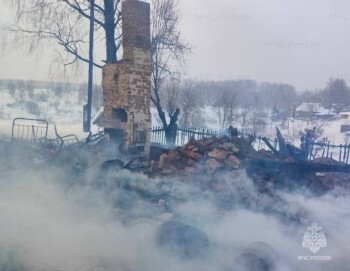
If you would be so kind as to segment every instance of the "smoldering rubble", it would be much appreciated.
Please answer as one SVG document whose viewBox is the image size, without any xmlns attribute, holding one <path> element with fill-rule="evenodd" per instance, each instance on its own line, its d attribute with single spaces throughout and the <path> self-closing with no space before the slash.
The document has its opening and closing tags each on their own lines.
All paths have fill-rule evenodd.
<svg viewBox="0 0 350 271">
<path fill-rule="evenodd" d="M 345 173 L 326 172 L 321 174 L 310 171 L 295 173 L 286 169 L 275 174 L 272 168 L 257 168 L 256 163 L 248 163 L 253 158 L 262 158 L 277 162 L 282 161 L 269 153 L 255 151 L 250 145 L 249 139 L 231 139 L 224 137 L 199 140 L 192 140 L 186 145 L 163 154 L 158 161 L 143 163 L 132 162 L 127 165 L 116 160 L 106 163 L 91 154 L 94 150 L 82 150 L 74 156 L 70 153 L 64 154 L 57 163 L 49 163 L 35 160 L 32 152 L 24 150 L 15 154 L 4 148 L 1 156 L 0 225 L 0 270 L 150 270 L 221 270 L 225 271 L 256 270 L 306 270 L 347 270 L 350 236 L 347 232 L 350 222 L 348 207 L 350 202 L 349 192 Z M 320 255 L 332 256 L 330 261 L 302 261 L 298 257 L 313 254 L 301 245 L 306 228 L 316 221 L 326 234 L 328 246 L 319 251 Z M 332 179 L 337 173 L 341 178 Z M 289 159 L 283 162 L 292 163 Z"/>
</svg>

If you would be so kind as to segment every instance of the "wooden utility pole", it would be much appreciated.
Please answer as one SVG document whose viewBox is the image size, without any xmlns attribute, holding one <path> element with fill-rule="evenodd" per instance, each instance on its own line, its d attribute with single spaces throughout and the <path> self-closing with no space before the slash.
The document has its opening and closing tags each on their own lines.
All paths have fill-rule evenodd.
<svg viewBox="0 0 350 271">
<path fill-rule="evenodd" d="M 83 115 L 84 120 L 83 121 L 83 128 L 84 132 L 90 132 L 91 130 L 91 120 L 92 104 L 92 100 L 93 78 L 93 62 L 94 36 L 94 10 L 95 0 L 90 0 L 90 25 L 89 46 L 89 58 L 88 79 L 88 100 L 86 105 L 84 106 Z"/>
</svg>

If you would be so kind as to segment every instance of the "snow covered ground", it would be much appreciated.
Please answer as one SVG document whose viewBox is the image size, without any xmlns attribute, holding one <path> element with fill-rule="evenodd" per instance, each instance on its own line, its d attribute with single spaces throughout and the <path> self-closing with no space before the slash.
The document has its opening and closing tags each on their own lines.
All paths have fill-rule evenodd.
<svg viewBox="0 0 350 271">
<path fill-rule="evenodd" d="M 75 134 L 80 138 L 84 138 L 88 134 L 83 132 L 82 123 L 83 105 L 84 103 L 77 98 L 79 98 L 77 93 L 72 93 L 64 95 L 60 97 L 55 96 L 49 89 L 35 89 L 29 98 L 27 92 L 22 98 L 19 90 L 14 94 L 9 92 L 8 90 L 2 89 L 0 92 L 0 136 L 3 138 L 8 138 L 11 136 L 12 126 L 12 122 L 14 118 L 24 118 L 43 119 L 49 121 L 49 137 L 55 137 L 54 130 L 54 126 L 55 124 L 60 135 Z M 93 126 L 93 131 L 97 131 L 98 127 Z"/>
<path fill-rule="evenodd" d="M 77 92 L 71 92 L 58 97 L 49 89 L 34 89 L 29 98 L 28 92 L 21 93 L 19 90 L 13 93 L 5 89 L 0 89 L 0 137 L 7 138 L 11 136 L 12 122 L 14 118 L 21 117 L 46 119 L 49 123 L 49 137 L 55 137 L 54 132 L 54 123 L 57 127 L 58 131 L 61 135 L 76 134 L 79 138 L 83 138 L 88 135 L 82 131 L 82 118 L 84 101 L 80 100 Z M 260 134 L 271 139 L 275 139 L 276 129 L 276 125 L 288 141 L 296 145 L 300 145 L 299 136 L 299 131 L 303 131 L 307 128 L 311 129 L 316 126 L 321 132 L 319 139 L 324 139 L 334 144 L 345 144 L 350 142 L 349 138 L 344 134 L 339 132 L 341 125 L 350 124 L 350 120 L 344 119 L 339 119 L 331 121 L 325 121 L 321 120 L 315 121 L 309 121 L 293 119 L 289 119 L 283 122 L 276 122 L 268 121 L 266 128 Z M 207 106 L 201 109 L 201 114 L 204 121 L 205 119 L 204 127 L 215 130 L 220 129 L 219 121 L 215 112 L 212 107 Z M 161 126 L 156 109 L 152 108 L 152 126 Z M 242 129 L 239 120 L 232 124 L 240 129 Z M 98 131 L 99 127 L 93 126 L 93 132 Z"/>
<path fill-rule="evenodd" d="M 319 127 L 321 131 L 321 136 L 320 134 L 319 139 L 324 139 L 334 144 L 344 144 L 348 142 L 348 138 L 345 133 L 340 133 L 341 125 L 347 124 L 348 125 L 350 124 L 350 120 L 343 119 L 339 119 L 331 121 L 310 121 L 294 119 L 289 119 L 283 125 L 279 122 L 275 123 L 272 123 L 267 126 L 265 134 L 270 138 L 274 138 L 276 131 L 275 127 L 277 126 L 281 131 L 283 135 L 289 142 L 294 143 L 300 143 L 299 136 L 299 131 L 303 131 L 308 128 L 308 129 L 312 129 L 314 127 Z"/>
</svg>

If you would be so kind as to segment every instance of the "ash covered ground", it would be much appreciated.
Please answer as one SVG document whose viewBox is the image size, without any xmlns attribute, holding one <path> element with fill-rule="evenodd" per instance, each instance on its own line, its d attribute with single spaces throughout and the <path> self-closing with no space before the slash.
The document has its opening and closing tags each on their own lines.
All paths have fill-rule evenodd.
<svg viewBox="0 0 350 271">
<path fill-rule="evenodd" d="M 271 271 L 349 270 L 350 235 L 348 231 L 350 224 L 350 191 L 344 183 L 333 181 L 331 186 L 323 185 L 321 191 L 312 185 L 289 183 L 306 176 L 298 174 L 285 180 L 281 185 L 273 185 L 271 181 L 257 181 L 257 177 L 242 166 L 234 170 L 223 168 L 212 173 L 202 170 L 189 171 L 184 174 L 146 174 L 126 169 L 111 168 L 102 170 L 98 155 L 91 152 L 76 153 L 70 161 L 67 156 L 59 163 L 41 159 L 37 152 L 21 148 L 14 149 L 3 143 L 1 147 L 0 180 L 0 270 L 27 271 L 80 270 L 84 271 L 107 270 L 135 271 L 142 270 L 174 270 Z M 323 228 L 328 245 L 315 253 L 302 246 L 306 230 L 314 221 Z M 298 256 L 331 256 L 331 260 L 298 260 Z"/>
</svg>

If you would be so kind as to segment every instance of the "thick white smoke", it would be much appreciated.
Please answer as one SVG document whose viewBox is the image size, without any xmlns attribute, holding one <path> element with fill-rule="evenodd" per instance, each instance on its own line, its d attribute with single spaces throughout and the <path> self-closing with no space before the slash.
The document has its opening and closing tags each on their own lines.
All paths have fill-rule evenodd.
<svg viewBox="0 0 350 271">
<path fill-rule="evenodd" d="M 350 199 L 349 192 L 344 190 L 335 190 L 321 197 L 310 198 L 298 193 L 285 193 L 276 195 L 274 199 L 269 196 L 258 193 L 250 179 L 244 176 L 239 179 L 232 179 L 232 175 L 222 176 L 230 189 L 223 197 L 229 196 L 234 199 L 235 208 L 225 208 L 217 202 L 223 199 L 209 192 L 202 191 L 186 182 L 173 180 L 155 181 L 142 176 L 125 171 L 112 173 L 102 186 L 100 181 L 93 183 L 95 175 L 91 175 L 86 183 L 81 181 L 77 184 L 75 176 L 66 176 L 59 168 L 39 168 L 15 172 L 9 171 L 2 175 L 0 182 L 0 270 L 46 271 L 59 270 L 66 271 L 119 270 L 124 271 L 150 270 L 154 271 L 239 270 L 236 259 L 252 242 L 264 242 L 271 246 L 279 257 L 274 270 L 285 271 L 315 271 L 324 270 L 346 271 L 349 265 L 350 237 L 348 231 L 350 224 Z M 157 243 L 157 230 L 167 217 L 201 230 L 209 237 L 209 248 L 203 256 L 192 259 L 184 259 Z M 298 260 L 298 256 L 313 255 L 310 251 L 302 247 L 302 240 L 305 230 L 313 221 L 317 222 L 325 231 L 328 246 L 320 250 L 319 255 L 332 255 L 332 260 L 327 262 Z M 157 192 L 160 188 L 176 198 L 171 203 L 173 208 L 165 208 L 169 199 L 159 200 L 163 196 Z M 139 187 L 147 196 L 134 192 L 132 187 Z M 131 187 L 121 189 L 119 184 L 129 182 Z M 160 196 L 154 199 L 148 196 L 153 193 Z M 172 211 L 171 215 L 161 214 Z"/>
</svg>

